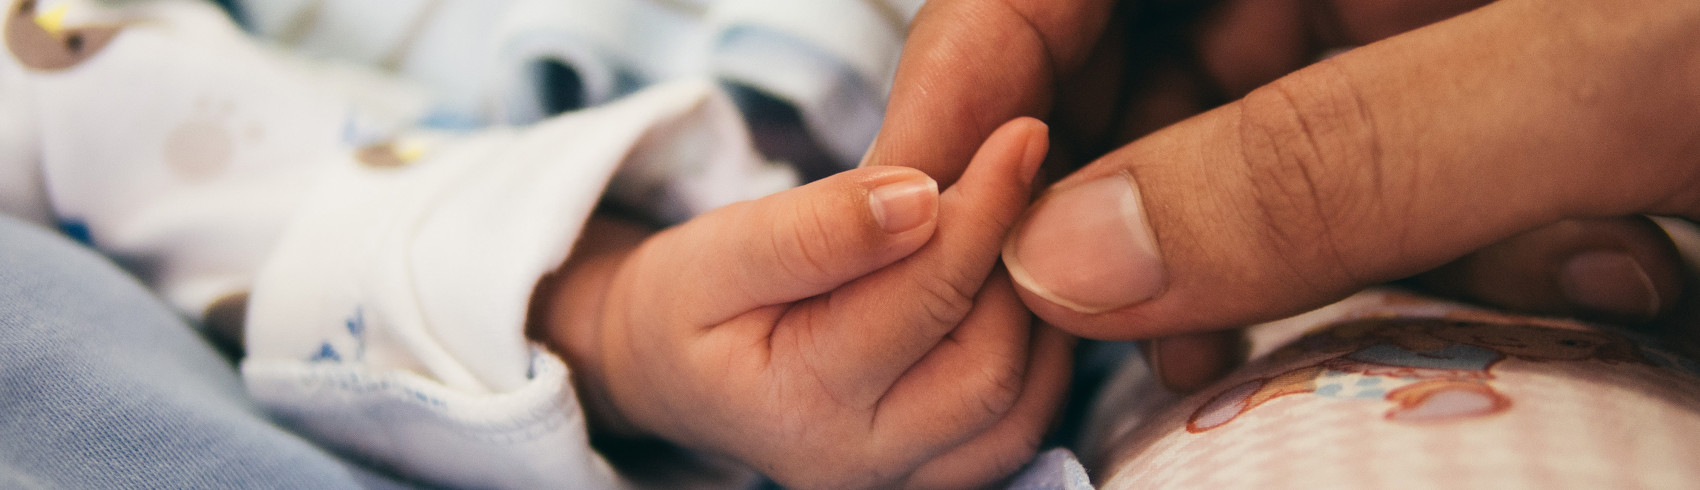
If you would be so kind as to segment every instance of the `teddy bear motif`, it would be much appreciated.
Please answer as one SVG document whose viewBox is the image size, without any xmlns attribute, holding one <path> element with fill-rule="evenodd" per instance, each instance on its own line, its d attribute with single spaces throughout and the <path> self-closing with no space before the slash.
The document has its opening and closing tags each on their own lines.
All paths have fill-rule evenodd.
<svg viewBox="0 0 1700 490">
<path fill-rule="evenodd" d="M 1188 432 L 1199 433 L 1225 425 L 1244 413 L 1277 397 L 1302 394 L 1341 399 L 1380 399 L 1395 403 L 1384 415 L 1390 421 L 1412 423 L 1455 420 L 1499 413 L 1511 407 L 1511 400 L 1492 387 L 1492 367 L 1504 360 L 1627 363 L 1652 365 L 1629 339 L 1602 332 L 1517 324 L 1441 318 L 1372 318 L 1347 322 L 1307 336 L 1271 355 L 1278 362 L 1324 354 L 1325 359 L 1278 374 L 1244 382 L 1215 395 L 1192 414 L 1187 423 Z"/>
<path fill-rule="evenodd" d="M 62 4 L 48 9 L 40 9 L 39 0 L 16 0 L 7 10 L 5 24 L 5 42 L 9 51 L 24 67 L 43 72 L 52 72 L 65 70 L 74 67 L 97 54 L 118 34 L 122 26 L 108 25 L 66 26 L 64 21 L 70 6 Z"/>
<path fill-rule="evenodd" d="M 235 116 L 236 108 L 230 101 L 203 97 L 195 103 L 192 113 L 169 131 L 162 143 L 162 161 L 181 179 L 190 183 L 209 180 L 223 173 L 238 161 L 240 149 L 261 142 L 265 133 L 264 126 L 257 122 L 240 123 Z"/>
</svg>

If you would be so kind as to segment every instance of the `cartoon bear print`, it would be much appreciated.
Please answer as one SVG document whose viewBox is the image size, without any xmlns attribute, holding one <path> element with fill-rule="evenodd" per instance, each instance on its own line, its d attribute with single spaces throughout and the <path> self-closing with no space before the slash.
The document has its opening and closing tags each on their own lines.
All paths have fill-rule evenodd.
<svg viewBox="0 0 1700 490">
<path fill-rule="evenodd" d="M 64 18 L 69 7 L 62 5 L 42 10 L 38 0 L 15 0 L 7 11 L 5 26 L 5 42 L 9 51 L 24 67 L 45 72 L 61 71 L 75 66 L 99 53 L 123 28 L 117 25 L 64 26 Z"/>
<path fill-rule="evenodd" d="M 1247 381 L 1219 393 L 1197 409 L 1188 420 L 1187 430 L 1196 434 L 1227 424 L 1242 414 L 1278 397 L 1305 394 L 1341 399 L 1380 399 L 1395 403 L 1384 415 L 1388 420 L 1409 423 L 1456 420 L 1493 414 L 1509 409 L 1511 401 L 1492 387 L 1492 367 L 1504 360 L 1625 363 L 1652 365 L 1628 339 L 1605 332 L 1447 318 L 1370 318 L 1343 323 L 1305 337 L 1271 355 L 1277 362 L 1324 353 L 1326 359 L 1272 376 Z"/>
<path fill-rule="evenodd" d="M 257 143 L 264 137 L 264 128 L 257 123 L 240 124 L 234 119 L 235 108 L 230 102 L 204 97 L 197 101 L 191 114 L 168 133 L 162 143 L 162 158 L 167 167 L 183 180 L 193 182 L 209 180 L 223 173 L 235 161 L 240 147 Z"/>
</svg>

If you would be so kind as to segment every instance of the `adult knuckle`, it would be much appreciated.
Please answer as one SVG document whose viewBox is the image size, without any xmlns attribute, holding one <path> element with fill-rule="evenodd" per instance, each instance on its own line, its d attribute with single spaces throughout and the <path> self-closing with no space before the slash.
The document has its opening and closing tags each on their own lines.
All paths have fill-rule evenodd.
<svg viewBox="0 0 1700 490">
<path fill-rule="evenodd" d="M 1345 281 L 1360 282 L 1351 248 L 1341 245 L 1343 240 L 1386 220 L 1386 211 L 1398 207 L 1387 200 L 1406 193 L 1386 192 L 1389 187 L 1406 181 L 1389 177 L 1374 120 L 1351 79 L 1329 60 L 1254 91 L 1243 99 L 1239 122 L 1239 143 L 1250 192 L 1260 222 L 1259 237 L 1267 248 L 1307 276 L 1328 272 Z"/>
</svg>

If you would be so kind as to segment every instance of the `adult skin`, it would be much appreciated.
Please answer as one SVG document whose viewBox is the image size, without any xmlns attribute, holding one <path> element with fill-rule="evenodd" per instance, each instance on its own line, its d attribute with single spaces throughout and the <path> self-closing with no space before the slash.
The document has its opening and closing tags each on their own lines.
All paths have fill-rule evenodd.
<svg viewBox="0 0 1700 490">
<path fill-rule="evenodd" d="M 1053 184 L 1009 239 L 1004 257 L 1025 303 L 1047 322 L 1081 336 L 1109 339 L 1162 338 L 1148 348 L 1165 383 L 1184 392 L 1211 380 L 1232 364 L 1233 328 L 1313 309 L 1368 285 L 1409 277 L 1440 291 L 1512 309 L 1638 323 L 1669 316 L 1683 295 L 1682 265 L 1668 237 L 1642 214 L 1700 218 L 1700 2 L 1689 0 L 1232 0 L 1224 2 L 1150 1 L 932 0 L 913 24 L 883 129 L 866 164 L 918 166 L 946 186 L 957 177 L 978 143 L 999 124 L 1019 115 L 1043 117 L 1053 126 L 1053 165 L 1087 165 Z M 1331 49 L 1361 46 L 1313 64 Z"/>
</svg>

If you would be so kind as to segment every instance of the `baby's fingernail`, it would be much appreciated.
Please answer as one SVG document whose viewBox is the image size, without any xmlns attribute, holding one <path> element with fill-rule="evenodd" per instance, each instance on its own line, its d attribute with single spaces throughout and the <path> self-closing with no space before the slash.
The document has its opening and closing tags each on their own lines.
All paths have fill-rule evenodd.
<svg viewBox="0 0 1700 490">
<path fill-rule="evenodd" d="M 1603 312 L 1637 318 L 1650 319 L 1657 315 L 1661 307 L 1661 301 L 1650 277 L 1635 259 L 1624 252 L 1595 250 L 1581 253 L 1569 258 L 1560 270 L 1559 285 L 1564 296 L 1575 305 Z"/>
<path fill-rule="evenodd" d="M 1148 300 L 1159 294 L 1166 284 L 1166 271 L 1153 233 L 1147 221 L 1137 184 L 1129 173 L 1123 172 L 1046 195 L 1037 202 L 1004 247 L 1004 260 L 1014 280 L 1025 289 L 1054 303 L 1084 314 L 1102 313 Z"/>
<path fill-rule="evenodd" d="M 930 178 L 923 176 L 881 185 L 870 191 L 869 202 L 873 216 L 881 228 L 888 233 L 895 234 L 913 229 L 933 220 L 937 210 L 936 202 L 938 193 L 937 182 Z"/>
</svg>

